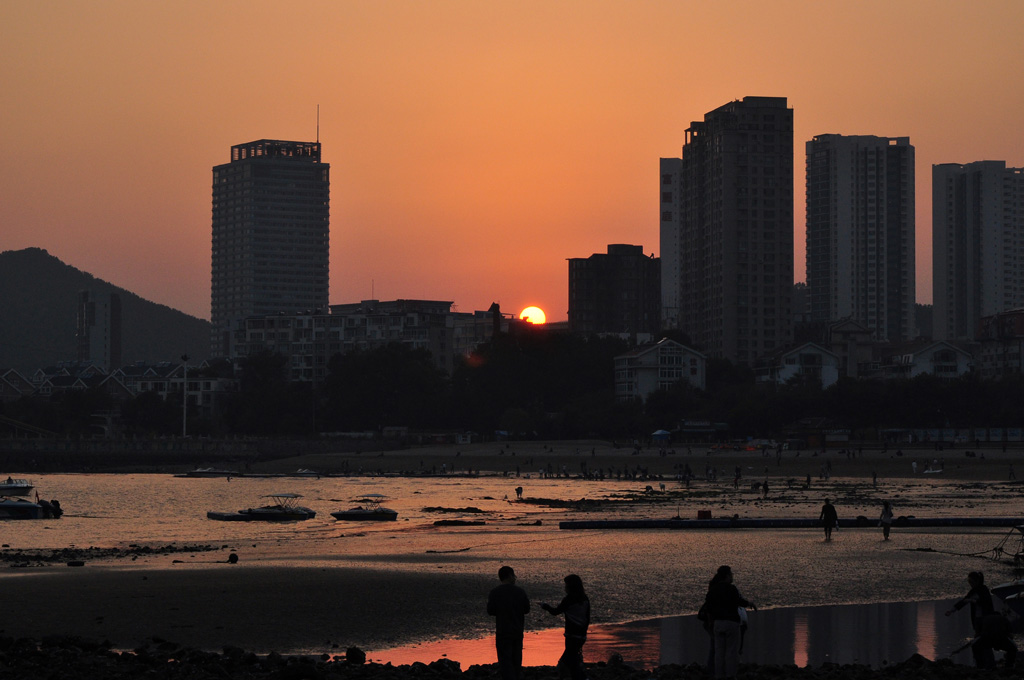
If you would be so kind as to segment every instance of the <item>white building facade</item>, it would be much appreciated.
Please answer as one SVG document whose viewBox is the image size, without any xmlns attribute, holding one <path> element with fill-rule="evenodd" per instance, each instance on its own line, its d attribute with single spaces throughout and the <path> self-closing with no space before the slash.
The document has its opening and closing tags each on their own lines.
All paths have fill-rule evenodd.
<svg viewBox="0 0 1024 680">
<path fill-rule="evenodd" d="M 677 342 L 666 338 L 652 345 L 644 346 L 625 354 L 615 357 L 615 393 L 617 401 L 627 401 L 637 398 L 645 400 L 658 389 L 668 390 L 677 384 L 684 381 L 701 390 L 706 389 L 706 357 L 701 353 Z"/>
</svg>

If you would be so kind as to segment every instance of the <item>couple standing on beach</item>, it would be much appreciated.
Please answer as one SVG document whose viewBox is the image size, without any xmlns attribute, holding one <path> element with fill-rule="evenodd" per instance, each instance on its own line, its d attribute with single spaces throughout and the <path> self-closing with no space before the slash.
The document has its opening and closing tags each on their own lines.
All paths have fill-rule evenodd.
<svg viewBox="0 0 1024 680">
<path fill-rule="evenodd" d="M 525 616 L 530 611 L 530 601 L 525 591 L 516 584 L 515 572 L 511 566 L 502 566 L 497 573 L 501 584 L 490 592 L 487 605 L 487 613 L 496 618 L 496 634 L 495 639 L 498 662 L 502 680 L 519 680 L 521 670 Z M 541 602 L 541 607 L 553 615 L 565 615 L 565 650 L 557 664 L 560 669 L 567 669 L 572 680 L 584 680 L 585 674 L 583 667 L 582 651 L 590 621 L 590 604 L 579 575 L 571 574 L 564 578 L 566 595 L 556 608 Z"/>
</svg>

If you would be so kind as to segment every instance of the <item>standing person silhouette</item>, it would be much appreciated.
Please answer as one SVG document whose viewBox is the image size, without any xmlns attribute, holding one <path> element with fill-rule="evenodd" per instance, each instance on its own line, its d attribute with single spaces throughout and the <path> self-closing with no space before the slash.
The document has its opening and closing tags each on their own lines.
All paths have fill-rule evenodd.
<svg viewBox="0 0 1024 680">
<path fill-rule="evenodd" d="M 541 602 L 541 607 L 553 615 L 564 614 L 565 626 L 565 645 L 563 654 L 557 663 L 558 669 L 568 669 L 571 680 L 582 680 L 586 677 L 583 665 L 582 648 L 585 642 L 591 616 L 590 601 L 585 592 L 581 578 L 573 573 L 564 578 L 566 595 L 556 608 Z"/>
<path fill-rule="evenodd" d="M 888 541 L 893 521 L 894 515 L 890 501 L 884 501 L 880 517 L 880 524 L 882 527 L 884 540 Z"/>
<path fill-rule="evenodd" d="M 496 627 L 495 644 L 501 680 L 519 680 L 522 666 L 522 657 L 525 616 L 530 611 L 530 603 L 526 592 L 516 584 L 516 574 L 511 566 L 502 566 L 497 573 L 501 584 L 490 591 L 487 604 L 487 613 L 496 618 Z"/>
<path fill-rule="evenodd" d="M 718 679 L 735 678 L 738 667 L 741 630 L 740 608 L 757 609 L 756 605 L 742 597 L 733 582 L 733 574 L 728 564 L 719 567 L 711 583 L 705 600 L 704 609 L 712 622 L 715 660 L 714 667 L 714 676 Z"/>
<path fill-rule="evenodd" d="M 836 510 L 828 498 L 826 498 L 820 514 L 819 519 L 822 523 L 826 541 L 830 541 L 833 529 L 838 525 L 838 518 Z"/>
</svg>

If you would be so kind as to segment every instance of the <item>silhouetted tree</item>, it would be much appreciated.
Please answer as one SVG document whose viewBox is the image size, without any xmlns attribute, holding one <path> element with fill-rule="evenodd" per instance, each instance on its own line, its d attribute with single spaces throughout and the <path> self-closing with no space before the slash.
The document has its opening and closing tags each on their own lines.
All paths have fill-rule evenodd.
<svg viewBox="0 0 1024 680">
<path fill-rule="evenodd" d="M 435 366 L 430 352 L 398 343 L 390 343 L 384 347 L 335 355 L 328 364 L 329 372 L 324 384 L 325 408 L 322 417 L 330 428 L 340 430 L 377 430 L 385 426 L 436 427 L 444 425 L 447 420 L 448 387 L 446 376 Z"/>
</svg>

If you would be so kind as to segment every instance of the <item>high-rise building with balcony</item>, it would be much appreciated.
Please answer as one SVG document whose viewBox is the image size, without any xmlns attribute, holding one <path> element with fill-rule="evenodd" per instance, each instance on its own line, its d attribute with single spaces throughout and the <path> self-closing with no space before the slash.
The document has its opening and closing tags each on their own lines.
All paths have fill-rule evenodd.
<svg viewBox="0 0 1024 680">
<path fill-rule="evenodd" d="M 915 338 L 915 151 L 908 137 L 849 136 L 824 133 L 806 143 L 806 270 L 810 321 L 829 323 L 849 318 L 870 328 L 876 341 L 901 342 Z"/>
<path fill-rule="evenodd" d="M 687 129 L 681 160 L 661 159 L 661 256 L 667 276 L 678 276 L 678 281 L 663 282 L 665 305 L 678 304 L 677 311 L 666 306 L 661 313 L 667 324 L 686 333 L 697 348 L 711 358 L 724 358 L 746 365 L 792 341 L 793 232 L 793 111 L 784 97 L 746 97 L 713 110 Z"/>
<path fill-rule="evenodd" d="M 935 340 L 972 341 L 978 338 L 980 319 L 1024 307 L 1024 168 L 1007 168 L 1004 161 L 980 161 L 966 164 L 939 164 L 932 167 L 933 266 L 933 332 Z"/>
<path fill-rule="evenodd" d="M 244 318 L 280 313 L 291 314 L 327 309 L 329 288 L 329 164 L 321 162 L 321 143 L 271 140 L 264 139 L 231 147 L 231 162 L 213 167 L 212 212 L 212 283 L 211 288 L 212 356 L 232 356 L 237 339 L 244 338 Z"/>
</svg>

